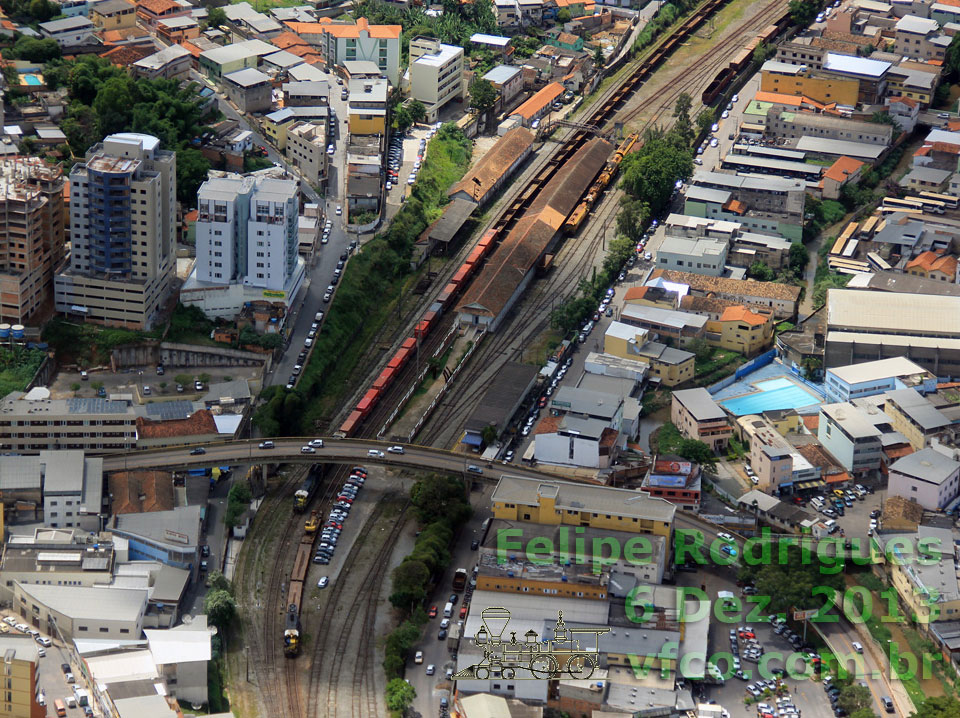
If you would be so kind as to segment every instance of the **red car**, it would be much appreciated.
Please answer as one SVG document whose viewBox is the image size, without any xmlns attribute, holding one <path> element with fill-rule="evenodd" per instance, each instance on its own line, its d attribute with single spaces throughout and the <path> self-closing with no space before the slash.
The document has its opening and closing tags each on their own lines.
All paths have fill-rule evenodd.
<svg viewBox="0 0 960 718">
<path fill-rule="evenodd" d="M 463 604 L 460 610 L 459 617 L 461 620 L 466 618 L 466 617 L 468 610 L 468 604 L 464 603 L 466 604 Z"/>
<path fill-rule="evenodd" d="M 348 504 L 352 504 L 354 500 L 350 497 L 345 495 L 342 495 L 337 497 L 337 501 L 341 501 L 346 503 Z"/>
<path fill-rule="evenodd" d="M 438 614 L 438 610 L 436 605 L 432 605 L 434 606 L 431 606 L 428 613 L 428 617 L 431 619 L 435 618 Z"/>
</svg>

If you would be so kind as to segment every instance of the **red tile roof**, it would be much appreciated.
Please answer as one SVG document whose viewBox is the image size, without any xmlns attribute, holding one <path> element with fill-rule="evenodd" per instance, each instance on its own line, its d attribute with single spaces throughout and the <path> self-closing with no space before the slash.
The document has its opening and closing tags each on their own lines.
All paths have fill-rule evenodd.
<svg viewBox="0 0 960 718">
<path fill-rule="evenodd" d="M 824 173 L 824 177 L 840 183 L 844 183 L 860 169 L 866 163 L 847 156 L 840 156 Z"/>
<path fill-rule="evenodd" d="M 114 65 L 121 67 L 126 67 L 154 53 L 154 48 L 138 45 L 120 45 L 100 54 L 100 57 L 107 59 Z"/>
<path fill-rule="evenodd" d="M 564 93 L 564 87 L 560 83 L 552 82 L 540 90 L 511 113 L 511 115 L 519 115 L 525 119 L 531 119 L 536 115 L 545 107 L 549 105 Z"/>
<path fill-rule="evenodd" d="M 495 144 L 464 177 L 461 181 L 451 187 L 447 196 L 463 191 L 472 199 L 485 196 L 504 175 L 518 158 L 529 152 L 534 140 L 534 134 L 526 128 L 516 127 L 505 133 Z"/>
<path fill-rule="evenodd" d="M 304 45 L 310 48 L 310 45 L 302 38 L 298 35 L 292 32 L 282 32 L 281 34 L 271 39 L 270 43 L 282 50 L 288 50 L 288 48 L 297 45 Z"/>
<path fill-rule="evenodd" d="M 927 272 L 938 271 L 952 277 L 956 275 L 957 265 L 957 259 L 949 255 L 941 255 L 931 251 L 924 251 L 916 257 L 908 262 L 905 269 L 920 268 Z"/>
<path fill-rule="evenodd" d="M 175 10 L 182 7 L 180 5 L 172 0 L 142 0 L 137 5 L 138 9 L 143 9 L 156 15 L 159 15 L 164 12 L 171 10 Z"/>
<path fill-rule="evenodd" d="M 174 502 L 173 475 L 169 472 L 140 470 L 110 473 L 108 483 L 111 500 L 111 509 L 114 514 L 139 513 L 170 510 L 175 507 Z"/>
<path fill-rule="evenodd" d="M 727 307 L 719 318 L 721 322 L 732 321 L 737 322 L 741 321 L 753 326 L 760 326 L 772 320 L 772 315 L 764 315 L 754 312 L 745 306 L 741 306 Z"/>
</svg>

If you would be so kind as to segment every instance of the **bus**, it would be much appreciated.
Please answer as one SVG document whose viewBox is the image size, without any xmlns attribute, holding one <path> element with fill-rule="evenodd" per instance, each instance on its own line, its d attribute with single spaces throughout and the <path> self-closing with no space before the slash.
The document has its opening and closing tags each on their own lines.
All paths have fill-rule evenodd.
<svg viewBox="0 0 960 718">
<path fill-rule="evenodd" d="M 945 203 L 941 201 L 929 198 L 926 198 L 911 196 L 904 198 L 908 201 L 915 201 L 920 203 L 922 208 L 926 211 L 938 214 L 943 214 L 945 210 Z"/>
<path fill-rule="evenodd" d="M 892 269 L 891 265 L 887 262 L 876 252 L 869 252 L 867 255 L 867 262 L 872 268 L 878 271 L 887 271 Z"/>
<path fill-rule="evenodd" d="M 958 208 L 958 197 L 950 195 L 925 191 L 921 191 L 919 194 L 920 198 L 934 200 L 942 203 L 948 209 L 954 210 Z"/>
<path fill-rule="evenodd" d="M 866 219 L 859 230 L 860 239 L 870 239 L 877 229 L 877 225 L 880 219 L 878 215 L 872 215 Z"/>
<path fill-rule="evenodd" d="M 923 214 L 923 210 L 922 207 L 911 207 L 899 206 L 887 204 L 889 200 L 885 199 L 883 204 L 880 208 L 880 213 L 884 216 L 896 213 L 901 213 L 907 215 L 915 216 L 921 218 Z"/>
<path fill-rule="evenodd" d="M 921 210 L 923 209 L 923 203 L 918 199 L 900 199 L 888 197 L 885 197 L 882 202 L 882 206 L 885 211 L 888 208 L 908 210 L 912 209 Z"/>
</svg>

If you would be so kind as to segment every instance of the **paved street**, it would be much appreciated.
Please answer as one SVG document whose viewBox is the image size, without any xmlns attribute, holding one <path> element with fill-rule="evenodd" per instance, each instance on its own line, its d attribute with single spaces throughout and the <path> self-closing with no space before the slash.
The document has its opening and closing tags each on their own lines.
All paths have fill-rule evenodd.
<svg viewBox="0 0 960 718">
<path fill-rule="evenodd" d="M 447 680 L 444 675 L 446 668 L 454 665 L 446 640 L 438 640 L 437 636 L 442 618 L 442 609 L 452 591 L 451 585 L 454 571 L 463 566 L 470 572 L 477 561 L 477 551 L 470 550 L 470 544 L 474 537 L 479 540 L 482 522 L 491 515 L 490 502 L 493 487 L 485 484 L 482 491 L 473 491 L 470 498 L 475 513 L 463 530 L 456 544 L 449 569 L 440 581 L 434 595 L 426 603 L 438 606 L 438 616 L 427 623 L 422 643 L 413 649 L 424 651 L 423 665 L 415 664 L 412 657 L 407 666 L 405 675 L 418 694 L 412 708 L 426 718 L 436 716 L 441 696 L 449 696 Z M 466 593 L 462 592 L 455 608 L 456 614 L 450 624 L 456 624 L 463 599 Z M 427 665 L 435 665 L 434 676 L 426 676 Z M 472 640 L 471 636 L 461 640 Z"/>
</svg>

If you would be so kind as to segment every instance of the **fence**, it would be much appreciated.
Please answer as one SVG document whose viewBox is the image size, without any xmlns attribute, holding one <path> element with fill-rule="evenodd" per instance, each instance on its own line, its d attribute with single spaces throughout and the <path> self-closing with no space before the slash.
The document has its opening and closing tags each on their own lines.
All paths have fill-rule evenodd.
<svg viewBox="0 0 960 718">
<path fill-rule="evenodd" d="M 486 333 L 482 331 L 476 338 L 473 344 L 465 353 L 462 359 L 454 369 L 449 378 L 412 429 L 408 436 L 407 443 L 412 443 L 418 433 L 452 385 L 460 372 L 479 345 Z"/>
<path fill-rule="evenodd" d="M 412 397 L 431 368 L 428 360 L 417 375 L 404 395 L 378 432 L 377 439 L 382 439 L 389 427 L 397 417 Z M 453 338 L 459 329 L 455 322 L 431 357 L 436 358 L 442 355 L 447 349 L 452 342 Z"/>
<path fill-rule="evenodd" d="M 734 376 L 739 379 L 772 362 L 777 353 L 776 349 L 772 349 L 754 358 L 736 370 Z"/>
</svg>

